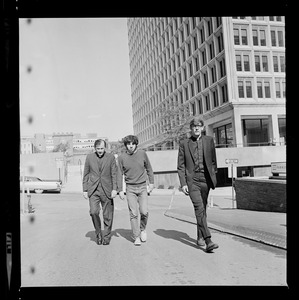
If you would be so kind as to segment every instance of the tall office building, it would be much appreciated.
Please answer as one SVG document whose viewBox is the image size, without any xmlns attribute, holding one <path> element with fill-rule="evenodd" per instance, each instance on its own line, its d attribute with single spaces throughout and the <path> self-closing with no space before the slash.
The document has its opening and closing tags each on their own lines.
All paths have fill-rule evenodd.
<svg viewBox="0 0 299 300">
<path fill-rule="evenodd" d="M 168 126 L 175 127 L 187 121 L 192 115 L 200 115 L 204 119 L 207 134 L 213 136 L 217 147 L 242 147 L 246 146 L 279 145 L 285 143 L 285 21 L 283 16 L 266 16 L 264 17 L 189 17 L 167 18 L 129 18 L 127 22 L 130 62 L 133 117 L 133 128 L 140 141 L 140 146 L 146 148 L 163 140 Z M 176 110 L 177 114 L 167 114 L 164 112 Z M 183 106 L 186 110 L 179 110 Z"/>
</svg>

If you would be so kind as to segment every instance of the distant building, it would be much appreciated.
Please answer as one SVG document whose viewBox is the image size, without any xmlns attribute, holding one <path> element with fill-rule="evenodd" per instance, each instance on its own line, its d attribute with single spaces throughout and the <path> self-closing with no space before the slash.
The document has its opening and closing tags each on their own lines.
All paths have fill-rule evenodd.
<svg viewBox="0 0 299 300">
<path fill-rule="evenodd" d="M 32 141 L 25 139 L 21 139 L 20 146 L 20 154 L 32 154 L 33 152 L 33 145 Z"/>
<path fill-rule="evenodd" d="M 36 133 L 34 136 L 34 145 L 36 148 L 37 152 L 46 152 L 46 138 L 45 134 L 41 133 Z"/>
<path fill-rule="evenodd" d="M 53 136 L 53 142 L 54 150 L 58 145 L 63 144 L 67 144 L 68 146 L 68 153 L 70 156 L 73 155 L 73 133 L 69 132 L 65 132 L 67 133 L 53 133 L 52 138 Z"/>
</svg>

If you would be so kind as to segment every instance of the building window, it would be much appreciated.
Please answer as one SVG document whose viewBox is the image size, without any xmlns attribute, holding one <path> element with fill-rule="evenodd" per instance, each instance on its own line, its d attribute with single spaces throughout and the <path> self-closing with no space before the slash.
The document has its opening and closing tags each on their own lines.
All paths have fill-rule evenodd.
<svg viewBox="0 0 299 300">
<path fill-rule="evenodd" d="M 210 100 L 209 95 L 208 93 L 205 97 L 206 103 L 206 111 L 209 111 L 210 109 Z"/>
<path fill-rule="evenodd" d="M 262 46 L 266 46 L 266 37 L 265 30 L 260 30 L 260 45 Z"/>
<path fill-rule="evenodd" d="M 279 72 L 278 59 L 278 57 L 277 56 L 273 56 L 273 66 L 274 72 Z"/>
<path fill-rule="evenodd" d="M 223 58 L 220 62 L 219 60 L 220 70 L 220 76 L 221 78 L 225 76 L 226 75 L 225 66 L 225 59 Z"/>
<path fill-rule="evenodd" d="M 197 100 L 198 102 L 198 104 L 199 114 L 203 114 L 202 101 L 202 99 Z"/>
<path fill-rule="evenodd" d="M 258 98 L 263 98 L 262 86 L 262 82 L 258 81 L 257 84 L 257 88 Z"/>
<path fill-rule="evenodd" d="M 284 56 L 280 56 L 280 69 L 281 67 L 280 71 L 282 72 L 285 72 L 285 57 Z"/>
<path fill-rule="evenodd" d="M 283 144 L 284 145 L 286 141 L 286 118 L 280 118 L 282 117 L 278 118 L 279 133 L 280 139 L 280 144 Z"/>
<path fill-rule="evenodd" d="M 233 30 L 234 34 L 234 44 L 236 45 L 240 45 L 239 30 L 237 29 L 235 29 Z"/>
<path fill-rule="evenodd" d="M 223 40 L 223 36 L 222 31 L 218 37 L 217 36 L 218 46 L 218 53 L 220 53 L 224 48 Z"/>
<path fill-rule="evenodd" d="M 215 57 L 214 42 L 213 42 L 209 45 L 210 54 L 210 58 L 211 60 L 214 56 Z"/>
<path fill-rule="evenodd" d="M 261 71 L 260 64 L 260 56 L 256 55 L 255 55 L 255 68 L 256 72 L 260 72 Z"/>
<path fill-rule="evenodd" d="M 242 70 L 241 55 L 236 55 L 236 65 L 237 71 L 242 71 Z"/>
<path fill-rule="evenodd" d="M 244 55 L 243 57 L 244 61 L 244 71 L 250 71 L 250 69 L 249 56 L 248 55 Z"/>
<path fill-rule="evenodd" d="M 202 66 L 206 65 L 207 63 L 206 53 L 206 49 L 205 49 L 201 52 L 202 58 Z"/>
<path fill-rule="evenodd" d="M 201 92 L 201 85 L 200 78 L 199 75 L 196 79 L 197 85 L 198 93 Z"/>
<path fill-rule="evenodd" d="M 244 146 L 259 146 L 268 145 L 269 143 L 269 122 L 268 118 L 264 118 L 266 119 L 243 119 L 242 123 L 243 127 L 243 138 Z"/>
<path fill-rule="evenodd" d="M 271 98 L 271 94 L 270 83 L 269 81 L 258 81 L 257 84 L 257 88 L 258 98 Z"/>
<path fill-rule="evenodd" d="M 275 82 L 276 97 L 277 98 L 281 98 L 281 91 L 280 82 Z"/>
<path fill-rule="evenodd" d="M 285 99 L 286 95 L 286 85 L 284 80 L 282 83 L 282 86 L 283 96 Z"/>
<path fill-rule="evenodd" d="M 252 98 L 252 85 L 250 81 L 246 81 L 246 97 L 248 98 Z"/>
<path fill-rule="evenodd" d="M 211 67 L 211 73 L 212 83 L 215 83 L 217 81 L 216 74 L 216 69 L 215 65 Z"/>
<path fill-rule="evenodd" d="M 283 32 L 281 31 L 276 32 L 278 33 L 278 43 L 279 47 L 284 47 L 284 45 Z"/>
<path fill-rule="evenodd" d="M 229 101 L 228 100 L 227 85 L 225 83 L 222 87 L 221 85 L 222 98 L 222 102 L 224 103 Z"/>
<path fill-rule="evenodd" d="M 257 30 L 253 30 L 252 32 L 253 38 L 253 45 L 257 46 L 258 44 L 258 31 Z"/>
<path fill-rule="evenodd" d="M 276 45 L 276 32 L 272 30 L 271 31 L 271 39 L 272 47 L 275 47 Z"/>
<path fill-rule="evenodd" d="M 214 107 L 218 107 L 219 106 L 218 91 L 217 89 L 216 89 L 212 91 L 213 99 L 213 101 Z"/>
<path fill-rule="evenodd" d="M 263 72 L 268 72 L 268 60 L 267 56 L 262 56 L 262 62 Z"/>
<path fill-rule="evenodd" d="M 272 97 L 271 96 L 270 89 L 270 82 L 264 82 L 265 93 L 265 97 L 268 98 Z"/>
<path fill-rule="evenodd" d="M 232 124 L 230 123 L 231 124 L 224 125 L 213 129 L 214 133 L 215 143 L 216 148 L 230 147 L 233 146 L 233 141 Z"/>
<path fill-rule="evenodd" d="M 238 81 L 238 86 L 239 98 L 244 98 L 244 85 L 243 81 Z"/>
<path fill-rule="evenodd" d="M 212 20 L 211 19 L 207 21 L 208 29 L 208 36 L 210 36 L 211 35 L 213 31 L 212 24 Z"/>
<path fill-rule="evenodd" d="M 245 29 L 241 29 L 242 44 L 243 45 L 248 45 L 247 32 L 247 30 Z"/>
<path fill-rule="evenodd" d="M 208 87 L 209 83 L 208 85 L 208 77 L 207 73 L 203 73 L 204 85 L 204 89 Z"/>
<path fill-rule="evenodd" d="M 196 114 L 196 107 L 195 103 L 191 103 L 191 105 L 192 115 L 195 116 Z"/>
</svg>

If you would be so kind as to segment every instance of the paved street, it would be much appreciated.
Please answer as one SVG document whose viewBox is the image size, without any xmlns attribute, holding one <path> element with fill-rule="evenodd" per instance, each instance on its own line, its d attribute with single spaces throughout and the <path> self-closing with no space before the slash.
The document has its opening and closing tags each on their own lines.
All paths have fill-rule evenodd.
<svg viewBox="0 0 299 300">
<path fill-rule="evenodd" d="M 21 286 L 105 286 L 138 285 L 286 285 L 286 250 L 267 245 L 211 229 L 213 241 L 219 244 L 220 248 L 211 253 L 207 253 L 202 249 L 195 245 L 196 229 L 194 224 L 170 217 L 164 214 L 170 208 L 171 194 L 149 196 L 149 206 L 148 241 L 139 247 L 134 246 L 132 242 L 128 211 L 126 203 L 120 200 L 118 196 L 115 200 L 115 211 L 113 229 L 113 236 L 109 246 L 98 246 L 95 242 L 94 231 L 89 213 L 88 201 L 84 199 L 80 193 L 63 193 L 61 194 L 32 194 L 32 204 L 36 212 L 32 214 L 21 214 Z"/>
</svg>

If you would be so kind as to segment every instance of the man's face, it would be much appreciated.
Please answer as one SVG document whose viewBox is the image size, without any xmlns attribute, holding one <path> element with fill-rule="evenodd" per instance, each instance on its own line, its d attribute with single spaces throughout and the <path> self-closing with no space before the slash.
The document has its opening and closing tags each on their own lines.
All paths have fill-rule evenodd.
<svg viewBox="0 0 299 300">
<path fill-rule="evenodd" d="M 131 142 L 126 145 L 126 146 L 129 152 L 132 153 L 136 150 L 137 145 L 132 143 L 133 142 Z"/>
<path fill-rule="evenodd" d="M 105 144 L 106 143 L 102 142 L 96 146 L 95 149 L 99 156 L 102 157 L 104 155 L 105 151 Z"/>
<path fill-rule="evenodd" d="M 204 125 L 200 124 L 196 124 L 196 125 L 191 126 L 191 133 L 193 137 L 197 137 L 201 136 L 201 134 L 204 128 Z"/>
</svg>

